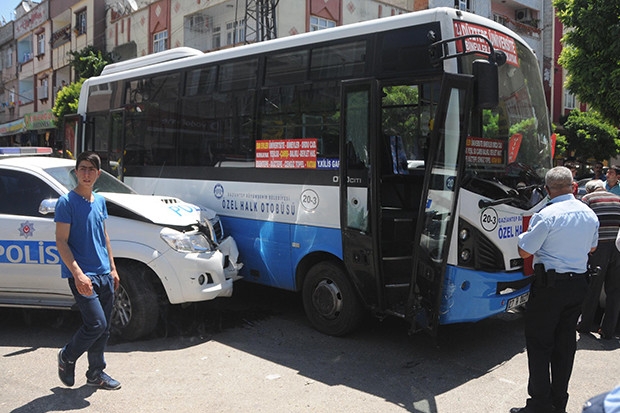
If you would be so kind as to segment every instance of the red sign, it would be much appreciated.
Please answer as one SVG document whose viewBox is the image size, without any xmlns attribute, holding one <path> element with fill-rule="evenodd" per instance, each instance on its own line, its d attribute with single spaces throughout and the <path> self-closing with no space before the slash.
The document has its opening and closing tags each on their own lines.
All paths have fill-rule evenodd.
<svg viewBox="0 0 620 413">
<path fill-rule="evenodd" d="M 317 138 L 309 138 L 306 139 L 268 140 L 262 140 L 256 141 L 256 168 L 279 168 L 302 169 L 316 169 L 317 161 Z"/>
<path fill-rule="evenodd" d="M 519 151 L 522 140 L 522 134 L 516 133 L 510 137 L 509 142 L 509 147 L 508 162 L 509 164 L 515 162 Z"/>
<path fill-rule="evenodd" d="M 494 49 L 505 52 L 507 57 L 507 63 L 517 67 L 519 66 L 515 40 L 508 36 L 495 30 L 482 26 L 461 21 L 453 21 L 455 36 L 460 36 L 476 34 L 486 37 L 491 43 Z M 478 38 L 472 38 L 465 41 L 466 50 L 471 52 L 478 51 L 486 53 L 490 53 L 490 49 L 487 42 Z M 457 42 L 457 51 L 463 52 L 461 44 Z"/>
<path fill-rule="evenodd" d="M 504 150 L 504 142 L 498 139 L 494 139 L 471 137 L 467 137 L 465 152 L 466 156 L 466 162 L 472 164 L 503 164 L 504 160 L 503 152 Z"/>
</svg>

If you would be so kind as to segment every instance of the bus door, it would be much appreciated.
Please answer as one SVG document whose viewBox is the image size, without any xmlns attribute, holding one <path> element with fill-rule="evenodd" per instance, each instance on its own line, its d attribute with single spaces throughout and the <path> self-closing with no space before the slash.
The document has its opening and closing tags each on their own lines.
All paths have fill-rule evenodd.
<svg viewBox="0 0 620 413">
<path fill-rule="evenodd" d="M 444 74 L 443 80 L 430 142 L 422 198 L 426 203 L 425 208 L 420 211 L 414 239 L 413 268 L 408 308 L 412 313 L 408 315 L 412 322 L 412 328 L 421 328 L 427 330 L 432 336 L 436 336 L 442 312 L 449 310 L 449 303 L 442 302 L 445 275 L 456 211 L 460 181 L 465 166 L 464 151 L 473 98 L 474 77 L 467 75 Z"/>
<path fill-rule="evenodd" d="M 124 158 L 126 154 L 125 147 L 125 109 L 118 109 L 110 111 L 110 128 L 108 150 L 109 172 L 121 180 L 124 178 Z"/>
<path fill-rule="evenodd" d="M 340 193 L 340 213 L 343 248 L 343 257 L 348 273 L 366 305 L 374 307 L 378 304 L 376 272 L 377 266 L 377 238 L 374 234 L 377 226 L 372 199 L 375 195 L 371 183 L 377 174 L 371 154 L 374 153 L 374 143 L 371 137 L 376 135 L 378 110 L 376 104 L 378 85 L 377 81 L 354 81 L 343 83 L 341 109 L 341 135 L 339 179 Z"/>
</svg>

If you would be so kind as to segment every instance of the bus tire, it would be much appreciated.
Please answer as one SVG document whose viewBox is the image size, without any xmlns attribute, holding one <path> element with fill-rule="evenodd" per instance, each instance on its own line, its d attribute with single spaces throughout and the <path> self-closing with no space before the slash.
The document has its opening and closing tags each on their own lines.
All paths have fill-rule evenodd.
<svg viewBox="0 0 620 413">
<path fill-rule="evenodd" d="M 326 262 L 317 263 L 309 269 L 304 280 L 302 291 L 303 303 L 306 315 L 313 327 L 325 334 L 335 336 L 342 336 L 355 330 L 362 322 L 364 315 L 363 306 L 353 286 L 340 266 L 332 262 Z"/>
<path fill-rule="evenodd" d="M 117 269 L 120 279 L 120 284 L 116 292 L 113 312 L 111 329 L 113 334 L 127 340 L 134 340 L 152 332 L 157 325 L 159 318 L 159 310 L 158 297 L 155 289 L 148 277 L 148 268 L 141 264 L 133 262 L 119 264 Z"/>
</svg>

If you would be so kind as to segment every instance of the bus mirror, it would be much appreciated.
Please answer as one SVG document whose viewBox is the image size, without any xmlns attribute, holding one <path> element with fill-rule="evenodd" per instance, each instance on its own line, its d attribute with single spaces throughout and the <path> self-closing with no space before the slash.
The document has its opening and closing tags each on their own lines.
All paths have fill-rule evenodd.
<svg viewBox="0 0 620 413">
<path fill-rule="evenodd" d="M 473 62 L 473 73 L 475 80 L 475 105 L 481 109 L 492 109 L 498 106 L 499 100 L 498 66 L 495 62 L 480 59 Z"/>
</svg>

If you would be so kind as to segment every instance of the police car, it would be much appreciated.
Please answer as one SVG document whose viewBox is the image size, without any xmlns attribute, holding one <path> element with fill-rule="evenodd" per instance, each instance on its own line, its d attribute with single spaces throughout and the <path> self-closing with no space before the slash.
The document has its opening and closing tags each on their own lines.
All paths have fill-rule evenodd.
<svg viewBox="0 0 620 413">
<path fill-rule="evenodd" d="M 172 197 L 140 195 L 104 170 L 93 189 L 106 198 L 109 217 L 106 224 L 121 284 L 117 292 L 112 325 L 113 333 L 130 340 L 149 334 L 156 327 L 163 305 L 195 302 L 230 296 L 240 268 L 236 243 L 232 237 L 224 237 L 219 217 L 211 210 L 187 203 Z M 11 307 L 69 309 L 74 308 L 75 302 L 66 280 L 60 277 L 60 257 L 55 242 L 54 210 L 57 199 L 76 185 L 75 161 L 45 156 L 19 156 L 30 153 L 50 154 L 49 148 L 0 148 L 0 306 Z"/>
</svg>

